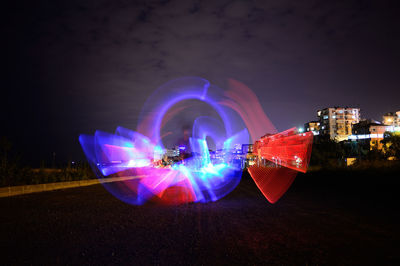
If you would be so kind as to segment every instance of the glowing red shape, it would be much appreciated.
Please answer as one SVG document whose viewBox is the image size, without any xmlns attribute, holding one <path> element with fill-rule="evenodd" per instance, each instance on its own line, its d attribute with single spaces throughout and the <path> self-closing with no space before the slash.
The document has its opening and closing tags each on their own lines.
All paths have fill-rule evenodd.
<svg viewBox="0 0 400 266">
<path fill-rule="evenodd" d="M 167 188 L 163 191 L 162 195 L 158 198 L 157 197 L 156 202 L 159 198 L 161 204 L 171 205 L 174 205 L 188 203 L 196 201 L 196 197 L 194 192 L 189 181 L 187 179 L 179 182 L 174 185 Z"/>
<path fill-rule="evenodd" d="M 308 132 L 299 134 L 295 128 L 293 128 L 274 135 L 266 136 L 257 141 L 254 148 L 254 152 L 258 154 L 259 158 L 264 158 L 278 165 L 284 166 L 300 172 L 306 172 L 309 162 L 311 154 L 313 138 L 313 132 Z"/>
<path fill-rule="evenodd" d="M 179 204 L 191 202 L 196 201 L 196 196 L 191 183 L 189 179 L 179 171 L 175 170 L 167 169 L 138 169 L 138 172 L 146 176 L 147 177 L 141 180 L 141 185 L 151 192 L 156 196 L 153 200 L 162 202 L 166 204 Z"/>
<path fill-rule="evenodd" d="M 284 167 L 280 167 L 276 168 L 274 167 L 256 166 L 252 166 L 248 168 L 248 170 L 251 176 L 262 193 L 267 199 L 270 203 L 274 203 L 278 201 L 288 189 L 293 182 L 297 174 L 297 171 Z"/>
<path fill-rule="evenodd" d="M 258 154 L 259 158 L 266 159 L 274 163 L 275 165 L 271 164 L 271 166 L 252 166 L 248 168 L 249 173 L 262 193 L 270 203 L 275 203 L 288 189 L 293 182 L 298 172 L 306 172 L 309 162 L 311 154 L 313 138 L 312 132 L 302 133 L 299 134 L 295 128 L 293 128 L 286 131 L 273 135 L 265 136 L 255 143 L 254 148 L 254 153 Z"/>
</svg>

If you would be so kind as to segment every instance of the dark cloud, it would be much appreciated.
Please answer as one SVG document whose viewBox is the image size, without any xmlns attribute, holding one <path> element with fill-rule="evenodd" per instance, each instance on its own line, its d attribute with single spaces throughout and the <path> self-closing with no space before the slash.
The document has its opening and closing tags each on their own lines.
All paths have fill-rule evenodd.
<svg viewBox="0 0 400 266">
<path fill-rule="evenodd" d="M 9 91 L 6 124 L 10 135 L 26 139 L 30 134 L 44 142 L 43 155 L 57 149 L 66 156 L 81 156 L 76 136 L 81 132 L 90 133 L 95 129 L 111 130 L 118 125 L 135 128 L 143 102 L 160 85 L 171 79 L 182 76 L 201 76 L 222 87 L 228 77 L 242 81 L 256 92 L 267 114 L 280 131 L 313 119 L 318 108 L 336 105 L 354 105 L 360 107 L 364 116 L 377 119 L 385 112 L 400 109 L 398 84 L 399 38 L 398 10 L 391 2 L 361 1 L 183 1 L 28 1 L 8 4 L 3 47 L 7 52 L 5 63 L 7 68 L 6 86 Z"/>
</svg>

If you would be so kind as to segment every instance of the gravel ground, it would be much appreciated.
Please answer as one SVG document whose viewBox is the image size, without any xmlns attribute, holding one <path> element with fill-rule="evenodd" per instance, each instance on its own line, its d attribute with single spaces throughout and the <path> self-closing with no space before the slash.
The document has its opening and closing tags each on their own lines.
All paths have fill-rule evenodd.
<svg viewBox="0 0 400 266">
<path fill-rule="evenodd" d="M 377 173 L 360 174 L 316 172 L 298 176 L 289 191 L 274 205 L 268 203 L 247 175 L 232 193 L 217 202 L 205 204 L 189 204 L 177 206 L 163 206 L 150 203 L 143 206 L 131 206 L 116 199 L 100 185 L 33 194 L 0 199 L 1 264 L 128 264 L 132 265 L 155 264 L 281 264 L 400 264 L 399 235 L 399 219 L 396 193 L 399 183 L 396 178 Z"/>
</svg>

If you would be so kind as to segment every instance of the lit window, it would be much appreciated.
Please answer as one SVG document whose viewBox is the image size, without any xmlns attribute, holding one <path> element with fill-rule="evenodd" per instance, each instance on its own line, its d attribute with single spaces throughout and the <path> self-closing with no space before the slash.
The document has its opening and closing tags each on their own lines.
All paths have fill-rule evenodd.
<svg viewBox="0 0 400 266">
<path fill-rule="evenodd" d="M 335 119 L 336 119 L 336 115 L 333 115 L 332 118 Z"/>
</svg>

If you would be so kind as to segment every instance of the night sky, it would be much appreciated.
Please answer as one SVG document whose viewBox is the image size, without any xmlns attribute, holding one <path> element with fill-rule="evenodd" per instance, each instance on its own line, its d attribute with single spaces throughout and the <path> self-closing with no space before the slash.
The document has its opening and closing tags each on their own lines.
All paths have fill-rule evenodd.
<svg viewBox="0 0 400 266">
<path fill-rule="evenodd" d="M 2 6 L 2 59 L 3 69 L 1 133 L 13 142 L 15 148 L 21 152 L 25 161 L 35 164 L 40 160 L 51 161 L 51 152 L 56 152 L 58 161 L 84 159 L 78 140 L 79 133 L 93 134 L 96 129 L 113 132 L 118 125 L 135 130 L 139 113 L 145 100 L 158 87 L 169 80 L 184 76 L 200 76 L 223 88 L 227 86 L 227 78 L 233 78 L 244 83 L 257 94 L 266 114 L 279 131 L 316 119 L 316 111 L 320 108 L 335 106 L 361 107 L 361 117 L 379 120 L 385 112 L 400 110 L 400 88 L 399 61 L 400 34 L 399 10 L 393 2 L 379 1 L 134 1 L 71 1 L 50 1 L 10 1 Z"/>
</svg>

